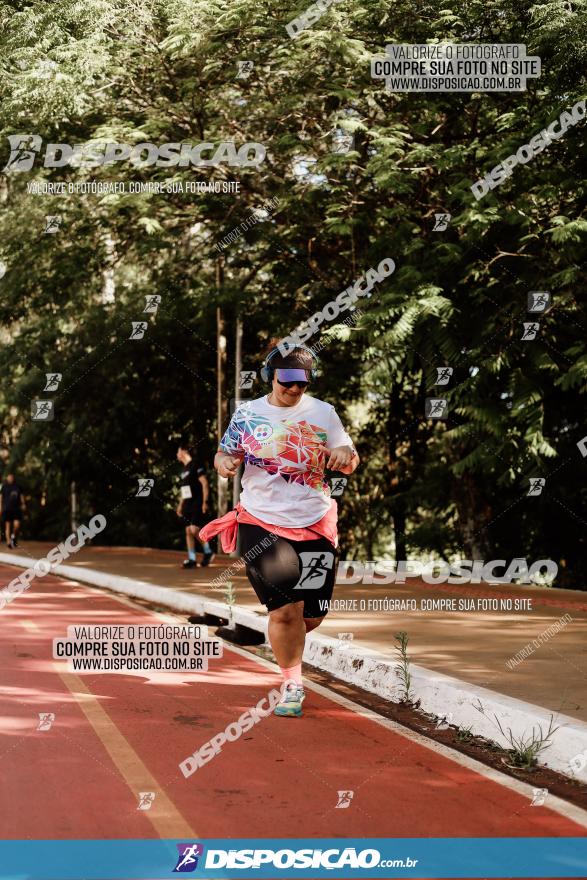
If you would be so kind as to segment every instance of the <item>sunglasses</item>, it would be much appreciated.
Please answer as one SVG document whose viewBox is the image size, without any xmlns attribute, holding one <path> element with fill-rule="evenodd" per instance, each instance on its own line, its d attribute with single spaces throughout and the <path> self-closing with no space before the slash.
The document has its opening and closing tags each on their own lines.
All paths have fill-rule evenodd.
<svg viewBox="0 0 587 880">
<path fill-rule="evenodd" d="M 297 369 L 277 368 L 276 373 L 277 383 L 286 388 L 292 388 L 295 384 L 304 389 L 309 385 L 309 377 L 307 371 L 302 369 Z"/>
<path fill-rule="evenodd" d="M 278 384 L 281 386 L 289 389 L 296 385 L 304 389 L 306 389 L 309 384 L 307 381 L 280 381 L 278 378 Z"/>
</svg>

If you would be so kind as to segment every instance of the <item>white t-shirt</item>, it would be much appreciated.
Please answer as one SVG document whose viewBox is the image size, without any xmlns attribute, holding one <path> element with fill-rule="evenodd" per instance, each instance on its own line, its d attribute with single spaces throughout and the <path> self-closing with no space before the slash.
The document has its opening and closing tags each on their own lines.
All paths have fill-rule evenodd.
<svg viewBox="0 0 587 880">
<path fill-rule="evenodd" d="M 319 521 L 330 508 L 330 489 L 324 478 L 326 455 L 318 448 L 322 443 L 329 448 L 353 445 L 332 405 L 305 394 L 295 406 L 281 407 L 270 404 L 265 396 L 241 405 L 235 412 L 220 444 L 221 451 L 231 454 L 244 453 L 245 466 L 242 481 L 241 503 L 250 514 L 268 523 L 291 528 L 308 526 Z"/>
</svg>

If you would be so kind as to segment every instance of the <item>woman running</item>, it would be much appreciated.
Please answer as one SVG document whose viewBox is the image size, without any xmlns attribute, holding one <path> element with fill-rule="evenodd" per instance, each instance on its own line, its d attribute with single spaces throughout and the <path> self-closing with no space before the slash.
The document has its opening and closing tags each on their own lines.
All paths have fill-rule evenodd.
<svg viewBox="0 0 587 880">
<path fill-rule="evenodd" d="M 275 347 L 267 358 L 260 375 L 272 385 L 270 394 L 247 403 L 236 410 L 219 446 L 213 465 L 222 477 L 234 477 L 243 459 L 245 464 L 240 501 L 235 510 L 201 529 L 201 539 L 206 540 L 221 532 L 223 549 L 227 552 L 235 549 L 237 526 L 248 578 L 260 601 L 267 607 L 269 640 L 284 679 L 282 698 L 273 711 L 279 716 L 301 716 L 304 696 L 301 667 L 306 633 L 320 625 L 327 613 L 336 578 L 337 506 L 324 479 L 325 468 L 350 475 L 356 468 L 360 460 L 332 405 L 304 394 L 316 375 L 316 358 L 306 346 L 297 346 L 284 355 Z"/>
</svg>

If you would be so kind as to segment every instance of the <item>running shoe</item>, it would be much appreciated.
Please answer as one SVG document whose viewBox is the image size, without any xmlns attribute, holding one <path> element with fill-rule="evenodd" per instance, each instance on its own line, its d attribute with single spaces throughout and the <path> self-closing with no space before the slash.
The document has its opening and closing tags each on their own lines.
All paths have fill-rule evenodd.
<svg viewBox="0 0 587 880">
<path fill-rule="evenodd" d="M 298 717 L 302 716 L 302 704 L 305 697 L 303 686 L 292 680 L 285 682 L 283 687 L 281 701 L 274 707 L 274 714 L 281 716 L 291 716 Z"/>
<path fill-rule="evenodd" d="M 184 560 L 182 564 L 182 568 L 187 569 L 191 569 L 197 567 L 197 562 L 188 558 L 188 559 Z"/>
<path fill-rule="evenodd" d="M 11 537 L 11 545 L 14 549 L 15 548 L 18 546 L 18 542 L 14 534 Z"/>
<path fill-rule="evenodd" d="M 215 555 L 212 551 L 208 553 L 204 553 L 203 556 L 201 564 L 202 567 L 206 567 L 210 564 L 213 559 Z"/>
</svg>

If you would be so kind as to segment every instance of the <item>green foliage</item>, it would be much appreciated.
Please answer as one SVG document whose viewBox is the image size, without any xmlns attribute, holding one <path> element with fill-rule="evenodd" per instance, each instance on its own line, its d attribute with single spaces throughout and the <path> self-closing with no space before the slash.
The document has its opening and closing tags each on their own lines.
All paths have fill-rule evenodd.
<svg viewBox="0 0 587 880">
<path fill-rule="evenodd" d="M 586 237 L 584 164 L 586 123 L 578 124 L 478 203 L 469 186 L 586 94 L 587 1 L 523 3 L 519 0 L 441 4 L 350 0 L 334 5 L 296 40 L 289 40 L 284 26 L 307 4 L 229 0 L 68 0 L 58 3 L 0 2 L 0 166 L 8 159 L 7 135 L 37 132 L 46 143 L 256 141 L 269 149 L 261 168 L 67 167 L 0 176 L 0 258 L 9 267 L 0 284 L 2 446 L 38 501 L 30 527 L 38 537 L 66 528 L 69 481 L 77 480 L 83 511 L 112 510 L 107 541 L 166 545 L 182 537 L 173 513 L 176 501 L 174 441 L 183 432 L 195 435 L 204 460 L 210 463 L 215 441 L 215 308 L 222 306 L 229 335 L 227 396 L 234 397 L 232 329 L 237 312 L 244 317 L 244 368 L 255 368 L 271 337 L 285 335 L 384 257 L 393 257 L 397 271 L 359 303 L 364 317 L 340 339 L 328 337 L 318 394 L 335 404 L 355 433 L 363 462 L 341 500 L 342 550 L 352 556 L 377 553 L 456 555 L 466 558 L 552 558 L 562 567 L 558 585 L 586 587 L 585 481 L 578 480 L 587 370 L 587 309 L 582 292 Z M 370 60 L 390 42 L 446 41 L 521 42 L 542 59 L 542 75 L 523 93 L 390 94 L 370 74 Z M 239 180 L 241 194 L 38 196 L 26 191 L 32 181 L 170 180 Z M 30 405 L 51 370 L 64 373 L 53 423 L 31 423 Z M 551 290 L 554 299 L 534 342 L 520 341 L 529 290 Z M 270 197 L 280 201 L 271 217 L 247 230 L 219 256 L 215 245 Z M 129 341 L 130 321 L 142 319 L 145 294 L 163 296 L 143 341 Z M 437 422 L 423 418 L 425 397 L 447 396 L 450 418 Z M 355 149 L 345 155 L 331 152 L 332 132 L 338 129 L 355 134 Z M 140 476 L 156 478 L 152 500 L 133 498 Z M 47 214 L 62 214 L 62 229 L 54 236 L 41 232 Z M 548 478 L 542 497 L 526 497 L 529 477 Z M 438 365 L 455 369 L 449 386 L 434 386 Z M 446 232 L 433 232 L 435 211 L 453 215 Z M 238 60 L 255 62 L 250 78 L 237 79 Z M 113 303 L 103 297 L 107 269 L 116 288 Z"/>
</svg>

